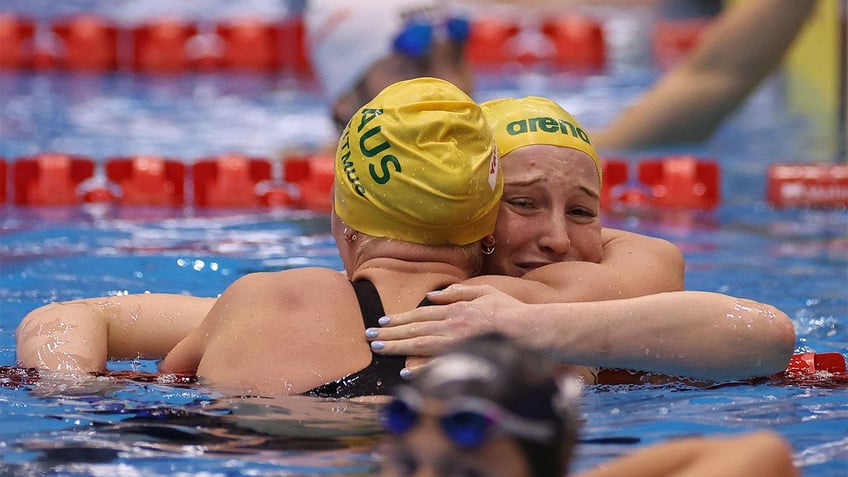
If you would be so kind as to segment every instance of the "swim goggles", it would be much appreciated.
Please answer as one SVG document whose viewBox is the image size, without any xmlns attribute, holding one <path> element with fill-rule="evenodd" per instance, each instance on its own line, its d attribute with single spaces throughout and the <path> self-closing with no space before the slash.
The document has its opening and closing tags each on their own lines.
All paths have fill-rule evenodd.
<svg viewBox="0 0 848 477">
<path fill-rule="evenodd" d="M 468 19 L 460 17 L 452 17 L 440 22 L 419 18 L 413 19 L 407 22 L 403 29 L 394 40 L 394 50 L 414 58 L 420 58 L 429 52 L 435 38 L 447 38 L 456 43 L 463 44 L 467 41 L 470 33 L 470 23 Z"/>
<path fill-rule="evenodd" d="M 443 431 L 452 442 L 463 448 L 472 448 L 481 445 L 489 438 L 503 434 L 543 443 L 549 442 L 555 435 L 555 426 L 550 422 L 528 419 L 518 416 L 483 398 L 464 396 L 446 400 L 443 405 L 447 411 L 437 417 Z M 400 386 L 396 389 L 394 399 L 383 409 L 382 420 L 384 427 L 395 435 L 403 435 L 413 428 L 422 414 L 423 398 L 419 392 L 409 386 Z"/>
</svg>

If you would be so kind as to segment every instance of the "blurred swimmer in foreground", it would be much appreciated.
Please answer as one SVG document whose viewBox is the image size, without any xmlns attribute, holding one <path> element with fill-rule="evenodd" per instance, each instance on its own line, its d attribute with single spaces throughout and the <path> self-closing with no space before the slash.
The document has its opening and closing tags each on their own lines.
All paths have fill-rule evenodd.
<svg viewBox="0 0 848 477">
<path fill-rule="evenodd" d="M 424 476 L 560 477 L 567 474 L 578 439 L 580 384 L 550 353 L 522 346 L 501 334 L 485 334 L 461 342 L 458 347 L 434 360 L 432 364 L 408 383 L 395 388 L 393 400 L 383 408 L 382 421 L 389 434 L 384 449 L 383 477 Z M 777 434 L 767 430 L 738 436 L 686 438 L 642 448 L 577 475 L 581 477 L 698 477 L 767 475 L 771 477 L 793 477 L 799 475 L 791 460 L 791 447 Z"/>
</svg>

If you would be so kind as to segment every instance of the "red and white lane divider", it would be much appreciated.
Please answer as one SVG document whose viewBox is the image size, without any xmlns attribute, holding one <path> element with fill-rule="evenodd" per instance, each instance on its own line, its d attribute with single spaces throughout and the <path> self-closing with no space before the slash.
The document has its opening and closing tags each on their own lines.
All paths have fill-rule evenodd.
<svg viewBox="0 0 848 477">
<path fill-rule="evenodd" d="M 272 21 L 254 17 L 232 18 L 209 24 L 185 18 L 163 17 L 132 25 L 122 25 L 93 12 L 76 14 L 44 22 L 17 13 L 0 11 L 0 70 L 62 70 L 106 72 L 121 69 L 152 73 L 171 73 L 185 71 L 235 70 L 259 72 L 287 71 L 309 77 L 312 73 L 306 50 L 303 19 L 299 14 Z M 481 13 L 470 20 L 470 30 L 466 50 L 470 64 L 480 69 L 497 69 L 517 64 L 526 67 L 544 67 L 550 70 L 595 73 L 603 71 L 608 62 L 607 41 L 604 23 L 598 18 L 573 13 L 553 15 L 533 22 L 522 16 Z M 651 41 L 657 67 L 667 68 L 696 45 L 709 20 L 686 20 L 664 19 L 658 21 L 653 30 Z"/>
<path fill-rule="evenodd" d="M 250 208 L 257 207 L 287 207 L 326 212 L 330 210 L 329 194 L 333 183 L 334 158 L 326 154 L 289 155 L 277 161 L 264 157 L 239 154 L 226 154 L 197 158 L 191 163 L 180 158 L 151 155 L 113 156 L 99 162 L 87 156 L 62 153 L 43 153 L 7 160 L 0 156 L 0 204 L 9 203 L 21 206 L 54 206 L 87 203 L 113 203 L 119 205 L 222 207 Z M 602 210 L 636 212 L 644 210 L 713 210 L 721 204 L 721 170 L 715 159 L 686 155 L 672 155 L 631 161 L 613 158 L 602 158 L 604 181 L 601 200 Z M 781 165 L 768 168 L 767 201 L 776 208 L 795 207 L 848 208 L 848 164 Z"/>
</svg>

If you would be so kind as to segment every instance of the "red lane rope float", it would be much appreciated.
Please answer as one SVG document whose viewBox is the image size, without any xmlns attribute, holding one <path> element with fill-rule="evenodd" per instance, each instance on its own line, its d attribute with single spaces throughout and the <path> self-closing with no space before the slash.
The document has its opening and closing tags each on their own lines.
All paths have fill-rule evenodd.
<svg viewBox="0 0 848 477">
<path fill-rule="evenodd" d="M 679 19 L 671 20 L 667 19 L 658 21 L 655 25 L 652 32 L 652 43 L 653 55 L 657 66 L 662 70 L 667 70 L 687 55 L 689 51 L 697 45 L 704 32 L 712 25 L 712 19 L 699 19 Z"/>
<path fill-rule="evenodd" d="M 789 364 L 784 372 L 772 376 L 772 382 L 783 384 L 828 387 L 842 387 L 848 385 L 848 372 L 845 358 L 840 352 L 826 352 L 820 353 L 809 352 L 805 353 L 796 353 L 791 359 Z"/>
<path fill-rule="evenodd" d="M 186 168 L 185 164 L 178 160 L 164 157 L 143 155 L 132 157 L 114 157 L 106 160 L 105 166 L 106 176 L 110 181 L 118 185 L 120 189 L 120 196 L 114 199 L 118 204 L 127 205 L 147 205 L 180 207 L 185 204 L 184 193 Z"/>
<path fill-rule="evenodd" d="M 318 154 L 310 156 L 288 158 L 284 163 L 284 177 L 286 181 L 295 184 L 299 190 L 299 196 L 296 206 L 310 210 L 329 213 L 331 211 L 330 192 L 334 184 L 335 158 L 329 154 Z"/>
<path fill-rule="evenodd" d="M 6 203 L 7 187 L 7 172 L 8 166 L 5 158 L 0 157 L 0 205 L 4 204 Z"/>
<path fill-rule="evenodd" d="M 712 209 L 719 204 L 719 166 L 715 161 L 703 160 L 693 156 L 675 156 L 640 162 L 638 168 L 639 181 L 649 186 L 651 191 L 650 206 L 664 208 L 672 207 L 679 208 Z"/>
<path fill-rule="evenodd" d="M 846 373 L 846 361 L 843 355 L 837 352 L 826 352 L 822 353 L 809 352 L 794 354 L 787 368 L 786 373 L 792 375 L 807 375 L 820 372 L 824 372 L 834 374 Z"/>
<path fill-rule="evenodd" d="M 508 42 L 517 35 L 520 29 L 516 22 L 507 19 L 495 17 L 479 17 L 472 22 L 467 43 L 465 49 L 468 61 L 474 66 L 482 68 L 493 68 L 505 65 L 514 59 L 508 54 L 507 47 Z"/>
<path fill-rule="evenodd" d="M 53 25 L 52 30 L 61 41 L 57 48 L 53 53 L 56 64 L 66 69 L 86 71 L 98 71 L 103 72 L 118 69 L 118 40 L 119 28 L 114 23 L 94 15 L 78 15 L 58 22 Z"/>
<path fill-rule="evenodd" d="M 602 158 L 601 162 L 603 178 L 603 184 L 601 188 L 601 194 L 600 207 L 605 210 L 609 210 L 613 208 L 613 203 L 612 190 L 621 185 L 625 184 L 628 180 L 629 166 L 625 160 Z"/>
<path fill-rule="evenodd" d="M 31 19 L 9 13 L 0 13 L 0 69 L 17 69 L 28 68 L 32 65 L 33 51 L 33 40 L 36 28 L 34 23 Z"/>
<path fill-rule="evenodd" d="M 541 31 L 552 41 L 554 52 L 550 62 L 558 69 L 591 73 L 602 71 L 606 65 L 606 53 L 604 29 L 600 21 L 587 17 L 572 15 L 555 17 L 542 24 Z"/>
<path fill-rule="evenodd" d="M 303 77 L 310 77 L 314 76 L 306 42 L 306 34 L 304 22 L 302 16 L 297 15 L 284 18 L 280 23 L 280 32 L 282 45 L 280 61 L 283 69 L 287 71 L 291 71 Z"/>
<path fill-rule="evenodd" d="M 246 18 L 226 21 L 216 26 L 216 32 L 221 41 L 220 63 L 223 68 L 230 69 L 252 71 L 273 71 L 279 69 L 282 63 L 282 25 L 263 22 L 257 19 Z"/>
<path fill-rule="evenodd" d="M 795 207 L 834 208 L 848 208 L 848 164 L 827 163 L 829 164 L 775 164 L 770 166 L 767 173 L 767 200 L 772 206 L 780 208 Z"/>
<path fill-rule="evenodd" d="M 629 178 L 629 167 L 626 162 L 616 159 L 604 159 L 604 184 L 602 189 L 601 206 L 607 210 L 619 208 L 634 209 L 644 208 L 663 209 L 684 209 L 711 210 L 720 204 L 720 167 L 715 160 L 688 155 L 675 155 L 664 157 L 641 160 L 636 166 L 637 176 L 635 181 Z"/>
<path fill-rule="evenodd" d="M 176 19 L 167 18 L 149 22 L 139 25 L 131 30 L 131 42 L 133 50 L 133 68 L 138 71 L 162 73 L 167 72 L 178 72 L 194 68 L 193 60 L 189 53 L 188 41 L 198 33 L 197 25 L 192 22 Z"/>
<path fill-rule="evenodd" d="M 92 177 L 94 173 L 95 167 L 93 160 L 85 156 L 56 153 L 45 153 L 33 156 L 18 158 L 13 164 L 13 174 L 15 187 L 14 194 L 14 203 L 18 205 L 71 205 L 80 203 L 80 199 L 77 189 L 83 181 Z"/>
<path fill-rule="evenodd" d="M 601 71 L 606 65 L 606 49 L 603 23 L 590 17 L 574 15 L 561 15 L 543 21 L 538 25 L 522 25 L 514 19 L 501 16 L 482 16 L 474 19 L 471 24 L 470 35 L 466 47 L 467 58 L 473 66 L 483 69 L 495 69 L 511 64 L 518 64 L 528 67 L 544 65 L 557 70 L 590 73 Z"/>
<path fill-rule="evenodd" d="M 212 158 L 203 158 L 197 161 L 192 167 L 195 205 L 202 207 L 257 207 L 261 205 L 261 201 L 256 191 L 256 187 L 260 182 L 270 180 L 272 175 L 272 167 L 270 161 L 266 159 L 237 155 L 226 155 Z"/>
</svg>

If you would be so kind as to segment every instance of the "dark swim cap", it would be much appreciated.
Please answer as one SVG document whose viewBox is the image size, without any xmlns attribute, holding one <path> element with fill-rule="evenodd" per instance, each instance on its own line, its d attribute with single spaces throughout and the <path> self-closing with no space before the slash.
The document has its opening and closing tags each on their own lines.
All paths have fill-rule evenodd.
<svg viewBox="0 0 848 477">
<path fill-rule="evenodd" d="M 549 438 L 542 440 L 513 435 L 523 450 L 535 476 L 561 476 L 566 471 L 577 436 L 578 424 L 578 403 L 581 385 L 576 377 L 562 376 L 560 365 L 552 353 L 522 346 L 504 335 L 492 333 L 472 338 L 462 343 L 458 348 L 435 359 L 410 382 L 411 386 L 426 397 L 444 400 L 465 397 L 481 398 L 492 402 L 513 414 L 529 421 L 551 424 L 554 431 Z"/>
</svg>

